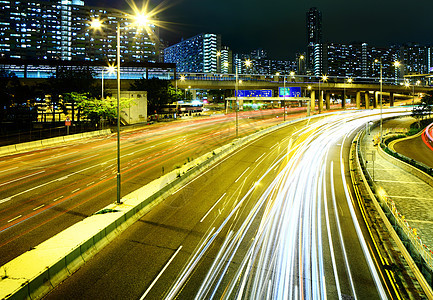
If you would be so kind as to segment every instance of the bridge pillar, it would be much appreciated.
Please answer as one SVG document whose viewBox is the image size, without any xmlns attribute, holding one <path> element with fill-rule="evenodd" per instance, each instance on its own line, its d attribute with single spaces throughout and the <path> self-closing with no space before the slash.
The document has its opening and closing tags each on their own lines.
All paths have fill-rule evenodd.
<svg viewBox="0 0 433 300">
<path fill-rule="evenodd" d="M 345 109 L 346 103 L 346 96 L 344 92 L 341 96 L 342 100 L 341 105 L 342 109 Z"/>
<path fill-rule="evenodd" d="M 330 94 L 328 91 L 326 94 L 325 100 L 326 98 L 326 109 L 329 110 L 330 108 Z"/>
<path fill-rule="evenodd" d="M 361 93 L 362 92 L 358 91 L 356 93 L 356 108 L 359 109 L 361 108 Z"/>
<path fill-rule="evenodd" d="M 320 114 L 323 110 L 323 91 L 324 90 L 320 91 L 319 95 L 318 104 L 318 110 Z"/>
<path fill-rule="evenodd" d="M 393 107 L 394 105 L 394 92 L 390 92 L 390 107 Z"/>
<path fill-rule="evenodd" d="M 370 102 L 369 91 L 365 91 L 364 93 L 365 103 L 365 108 L 368 109 L 370 108 Z"/>
<path fill-rule="evenodd" d="M 376 108 L 377 108 L 377 107 L 379 103 L 379 98 L 380 92 L 376 91 L 374 93 L 373 107 Z"/>
<path fill-rule="evenodd" d="M 312 113 L 315 109 L 315 91 L 313 90 L 311 90 L 310 97 L 311 97 L 310 104 L 310 109 Z"/>
</svg>

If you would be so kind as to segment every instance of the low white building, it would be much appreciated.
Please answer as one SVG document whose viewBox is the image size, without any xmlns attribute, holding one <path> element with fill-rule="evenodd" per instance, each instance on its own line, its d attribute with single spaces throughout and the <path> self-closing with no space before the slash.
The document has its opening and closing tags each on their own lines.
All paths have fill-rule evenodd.
<svg viewBox="0 0 433 300">
<path fill-rule="evenodd" d="M 147 98 L 147 91 L 120 91 L 120 98 L 132 99 L 132 102 L 129 108 L 123 108 L 121 111 L 121 121 L 123 125 L 134 124 L 143 122 L 147 122 L 147 107 L 148 103 Z M 117 99 L 117 90 L 107 90 L 112 96 L 113 98 Z"/>
</svg>

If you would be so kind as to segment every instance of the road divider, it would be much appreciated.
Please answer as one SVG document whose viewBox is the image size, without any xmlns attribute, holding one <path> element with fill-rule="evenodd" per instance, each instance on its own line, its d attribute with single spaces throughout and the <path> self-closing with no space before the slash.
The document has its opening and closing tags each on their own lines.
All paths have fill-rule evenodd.
<svg viewBox="0 0 433 300">
<path fill-rule="evenodd" d="M 106 130 L 101 130 L 89 132 L 63 136 L 35 141 L 5 146 L 0 147 L 0 156 L 12 154 L 20 152 L 32 150 L 63 143 L 75 140 L 80 140 L 80 139 L 106 135 L 111 134 L 111 129 L 104 129 Z"/>
<path fill-rule="evenodd" d="M 9 262 L 0 267 L 0 299 L 22 299 L 26 298 L 35 299 L 42 297 L 73 273 L 85 262 L 110 241 L 172 193 L 194 177 L 234 151 L 260 137 L 284 126 L 302 121 L 307 118 L 303 118 L 282 123 L 254 133 L 246 137 L 241 138 L 205 154 L 198 158 L 170 172 L 125 196 L 121 200 L 122 204 L 113 203 L 91 216 L 79 222 Z M 323 117 L 323 115 L 313 116 L 309 118 Z"/>
</svg>

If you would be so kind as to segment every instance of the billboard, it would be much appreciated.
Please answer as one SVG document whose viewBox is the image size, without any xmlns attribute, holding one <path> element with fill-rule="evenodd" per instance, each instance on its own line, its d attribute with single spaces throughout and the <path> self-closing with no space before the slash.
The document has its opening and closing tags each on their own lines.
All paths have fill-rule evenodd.
<svg viewBox="0 0 433 300">
<path fill-rule="evenodd" d="M 272 93 L 272 89 L 265 89 L 261 90 L 240 90 L 236 91 L 238 92 L 237 96 L 240 97 L 272 97 L 273 91 Z"/>
<path fill-rule="evenodd" d="M 279 97 L 301 97 L 301 87 L 279 87 Z"/>
</svg>

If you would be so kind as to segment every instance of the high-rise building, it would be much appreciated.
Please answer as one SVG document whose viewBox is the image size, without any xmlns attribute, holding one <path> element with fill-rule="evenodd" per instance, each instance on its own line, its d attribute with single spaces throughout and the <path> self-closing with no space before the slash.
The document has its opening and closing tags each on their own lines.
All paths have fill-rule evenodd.
<svg viewBox="0 0 433 300">
<path fill-rule="evenodd" d="M 319 76 L 321 75 L 322 69 L 322 14 L 316 7 L 312 7 L 306 14 L 307 47 L 306 58 L 307 73 L 312 75 Z"/>
<path fill-rule="evenodd" d="M 0 0 L 0 47 L 0 55 L 6 57 L 28 59 L 73 60 L 110 60 L 116 58 L 116 27 L 119 22 L 121 30 L 121 60 L 126 61 L 140 62 L 145 61 L 153 62 L 157 60 L 157 56 L 159 41 L 158 29 L 153 25 L 149 25 L 150 32 L 137 29 L 132 26 L 127 14 L 114 9 L 98 8 L 84 6 L 84 0 L 36 0 L 32 1 L 12 0 Z M 105 21 L 103 30 L 97 31 L 90 29 L 90 23 L 95 17 Z"/>
<path fill-rule="evenodd" d="M 233 58 L 232 51 L 226 46 L 222 46 L 221 51 L 221 62 L 220 60 L 221 66 L 221 73 L 228 74 L 234 73 L 233 72 Z"/>
<path fill-rule="evenodd" d="M 366 44 L 357 43 L 351 44 L 329 43 L 325 43 L 323 47 L 323 71 L 326 75 L 333 76 L 358 77 L 365 77 L 366 71 L 366 61 L 365 63 L 366 55 Z"/>
<path fill-rule="evenodd" d="M 179 72 L 211 73 L 217 73 L 217 52 L 220 52 L 221 48 L 221 35 L 208 33 L 206 34 L 200 34 L 166 48 L 164 51 L 164 62 L 169 63 L 176 63 L 178 73 Z"/>
</svg>

